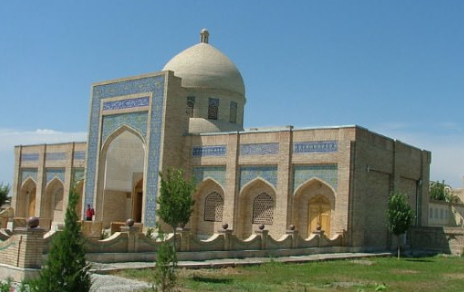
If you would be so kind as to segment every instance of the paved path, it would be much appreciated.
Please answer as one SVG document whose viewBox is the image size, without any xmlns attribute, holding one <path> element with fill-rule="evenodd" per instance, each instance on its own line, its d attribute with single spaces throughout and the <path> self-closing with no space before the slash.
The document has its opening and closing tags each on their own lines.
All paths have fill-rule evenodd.
<svg viewBox="0 0 464 292">
<path fill-rule="evenodd" d="M 300 256 L 295 256 L 272 258 L 254 258 L 232 259 L 221 259 L 201 261 L 180 261 L 177 266 L 182 267 L 195 269 L 204 268 L 212 268 L 231 267 L 251 265 L 257 265 L 272 261 L 288 263 L 297 263 L 334 260 L 349 259 L 353 260 L 358 259 L 371 257 L 388 256 L 393 254 L 389 252 L 378 252 L 376 253 L 346 253 L 324 254 L 319 254 Z M 109 264 L 93 263 L 91 271 L 93 273 L 92 277 L 93 283 L 91 292 L 104 292 L 108 291 L 123 292 L 143 291 L 152 287 L 151 283 L 142 282 L 109 275 L 106 274 L 116 271 L 127 269 L 140 269 L 153 268 L 155 263 L 149 262 L 129 262 L 125 263 L 113 263 Z"/>
</svg>

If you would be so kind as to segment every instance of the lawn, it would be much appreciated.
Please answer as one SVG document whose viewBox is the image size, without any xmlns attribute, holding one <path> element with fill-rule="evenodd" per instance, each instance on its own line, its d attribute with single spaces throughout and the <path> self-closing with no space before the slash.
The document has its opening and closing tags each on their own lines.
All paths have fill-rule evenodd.
<svg viewBox="0 0 464 292">
<path fill-rule="evenodd" d="M 292 291 L 377 291 L 406 291 L 441 291 L 464 291 L 464 257 L 436 256 L 435 257 L 413 258 L 403 258 L 398 261 L 395 257 L 379 258 L 372 258 L 361 260 L 343 260 L 297 264 L 286 264 L 273 261 L 260 266 L 214 269 L 188 270 L 184 269 L 179 271 L 179 285 L 181 292 L 200 291 L 267 291 L 271 292 Z M 127 270 L 117 273 L 120 276 L 151 282 L 152 270 Z M 380 288 L 385 283 L 386 289 Z"/>
</svg>

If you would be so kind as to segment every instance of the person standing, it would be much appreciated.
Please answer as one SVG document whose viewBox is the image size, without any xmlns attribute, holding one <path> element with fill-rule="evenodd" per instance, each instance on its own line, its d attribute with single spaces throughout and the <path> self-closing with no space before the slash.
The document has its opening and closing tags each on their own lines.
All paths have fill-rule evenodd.
<svg viewBox="0 0 464 292">
<path fill-rule="evenodd" d="M 86 221 L 92 221 L 92 219 L 95 214 L 95 212 L 93 208 L 92 209 L 89 203 L 87 206 L 86 217 Z"/>
</svg>

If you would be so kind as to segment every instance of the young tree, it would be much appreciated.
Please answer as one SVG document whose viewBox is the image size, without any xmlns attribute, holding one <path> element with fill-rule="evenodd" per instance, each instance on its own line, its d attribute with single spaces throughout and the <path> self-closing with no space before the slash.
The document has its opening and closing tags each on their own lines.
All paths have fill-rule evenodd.
<svg viewBox="0 0 464 292">
<path fill-rule="evenodd" d="M 184 177 L 184 172 L 182 169 L 168 168 L 165 179 L 160 172 L 161 182 L 161 191 L 157 201 L 159 205 L 158 214 L 161 219 L 172 228 L 175 240 L 176 228 L 180 226 L 185 226 L 189 220 L 193 209 L 194 201 L 191 195 L 195 188 L 194 183 L 190 180 L 186 180 Z"/>
<path fill-rule="evenodd" d="M 0 209 L 4 203 L 11 198 L 8 196 L 10 191 L 10 186 L 8 184 L 4 185 L 3 183 L 4 182 L 0 183 Z"/>
<path fill-rule="evenodd" d="M 194 201 L 191 195 L 194 190 L 194 185 L 192 181 L 184 179 L 184 173 L 182 169 L 169 168 L 166 173 L 165 178 L 160 172 L 161 182 L 161 187 L 160 196 L 156 199 L 159 205 L 158 212 L 159 217 L 167 224 L 171 227 L 174 237 L 173 245 L 165 241 L 166 237 L 159 224 L 159 233 L 158 237 L 163 240 L 157 251 L 157 260 L 155 270 L 155 279 L 156 289 L 162 291 L 172 291 L 175 287 L 177 278 L 175 270 L 177 265 L 176 248 L 176 228 L 179 226 L 184 226 L 188 223 L 193 209 Z"/>
<path fill-rule="evenodd" d="M 90 291 L 91 281 L 89 272 L 90 266 L 86 264 L 85 255 L 84 239 L 81 233 L 81 227 L 78 221 L 79 219 L 75 211 L 75 208 L 78 201 L 78 194 L 74 191 L 70 191 L 69 198 L 69 202 L 65 216 L 65 225 L 63 230 L 57 233 L 56 237 L 53 239 L 52 244 L 47 260 L 40 273 L 38 278 L 31 281 L 30 287 L 32 292 L 40 292 L 44 291 L 51 292 L 86 292 Z"/>
<path fill-rule="evenodd" d="M 409 205 L 407 196 L 399 191 L 394 191 L 389 198 L 387 212 L 387 227 L 389 231 L 396 235 L 397 239 L 397 244 L 398 260 L 400 257 L 400 235 L 404 234 L 408 230 L 412 223 L 414 216 L 413 211 Z"/>
</svg>

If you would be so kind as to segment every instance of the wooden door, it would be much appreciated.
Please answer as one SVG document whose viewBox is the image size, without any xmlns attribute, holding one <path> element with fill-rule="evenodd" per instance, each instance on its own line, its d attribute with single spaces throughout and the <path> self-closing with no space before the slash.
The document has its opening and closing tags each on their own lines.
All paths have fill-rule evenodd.
<svg viewBox="0 0 464 292">
<path fill-rule="evenodd" d="M 321 229 L 325 232 L 326 236 L 330 237 L 331 213 L 331 207 L 329 202 L 322 197 L 317 197 L 317 198 L 310 200 L 308 208 L 308 222 L 309 220 L 308 229 L 308 237 L 312 232 L 317 230 L 318 225 L 320 225 Z"/>
</svg>

